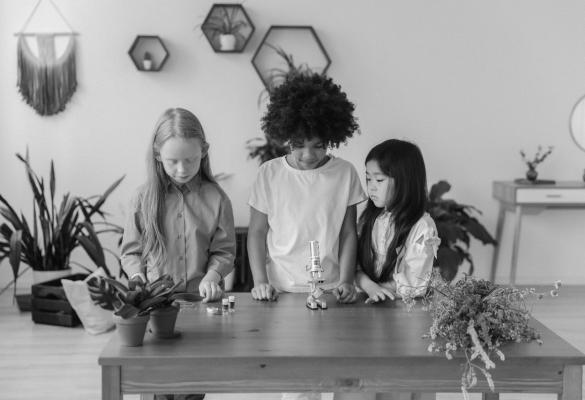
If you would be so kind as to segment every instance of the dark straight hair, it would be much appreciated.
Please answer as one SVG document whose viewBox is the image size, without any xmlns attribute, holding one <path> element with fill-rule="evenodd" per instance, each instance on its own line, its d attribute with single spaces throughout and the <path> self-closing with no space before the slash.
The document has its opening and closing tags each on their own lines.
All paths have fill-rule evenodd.
<svg viewBox="0 0 585 400">
<path fill-rule="evenodd" d="M 427 203 L 427 193 L 426 170 L 423 157 L 419 148 L 414 144 L 406 141 L 395 139 L 389 139 L 372 148 L 368 154 L 365 162 L 376 161 L 384 174 L 394 179 L 394 194 L 385 208 L 390 212 L 395 232 L 387 250 L 385 260 L 380 274 L 375 273 L 376 256 L 373 249 L 372 240 L 372 231 L 376 218 L 385 210 L 375 206 L 371 199 L 368 200 L 367 205 L 360 217 L 358 225 L 360 229 L 358 241 L 358 260 L 363 270 L 369 278 L 376 282 L 386 282 L 390 280 L 398 258 L 397 250 L 401 250 L 404 245 L 410 231 L 416 222 L 424 215 Z"/>
</svg>

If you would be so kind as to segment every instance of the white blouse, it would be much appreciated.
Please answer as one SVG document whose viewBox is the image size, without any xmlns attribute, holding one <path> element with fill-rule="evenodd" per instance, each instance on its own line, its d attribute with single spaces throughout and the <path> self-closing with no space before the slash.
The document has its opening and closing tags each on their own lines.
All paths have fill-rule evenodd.
<svg viewBox="0 0 585 400">
<path fill-rule="evenodd" d="M 402 248 L 397 249 L 398 256 L 397 263 L 390 282 L 380 283 L 380 285 L 389 289 L 401 297 L 414 297 L 424 295 L 430 279 L 434 258 L 436 258 L 440 242 L 435 223 L 427 212 L 413 226 Z M 391 212 L 385 211 L 377 217 L 372 230 L 372 243 L 376 258 L 375 266 L 377 275 L 380 274 L 385 260 L 388 247 L 394 236 L 395 232 Z"/>
</svg>

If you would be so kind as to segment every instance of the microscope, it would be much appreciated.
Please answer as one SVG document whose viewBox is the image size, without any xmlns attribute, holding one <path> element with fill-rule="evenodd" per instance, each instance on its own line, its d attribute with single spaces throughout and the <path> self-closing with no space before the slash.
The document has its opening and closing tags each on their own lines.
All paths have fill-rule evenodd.
<svg viewBox="0 0 585 400">
<path fill-rule="evenodd" d="M 310 255 L 310 263 L 306 266 L 306 270 L 309 271 L 310 279 L 308 282 L 310 286 L 310 292 L 305 304 L 310 310 L 327 309 L 327 305 L 325 300 L 319 298 L 326 292 L 320 287 L 324 283 L 323 274 L 324 271 L 320 263 L 319 249 L 319 245 L 318 241 L 309 241 Z"/>
</svg>

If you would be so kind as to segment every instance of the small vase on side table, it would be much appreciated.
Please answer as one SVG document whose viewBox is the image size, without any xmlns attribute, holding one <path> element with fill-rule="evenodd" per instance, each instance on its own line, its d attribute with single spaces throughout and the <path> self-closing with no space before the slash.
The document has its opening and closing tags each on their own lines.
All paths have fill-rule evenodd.
<svg viewBox="0 0 585 400">
<path fill-rule="evenodd" d="M 535 168 L 529 168 L 527 172 L 526 173 L 526 179 L 530 182 L 534 182 L 536 181 L 538 177 L 538 173 Z"/>
</svg>

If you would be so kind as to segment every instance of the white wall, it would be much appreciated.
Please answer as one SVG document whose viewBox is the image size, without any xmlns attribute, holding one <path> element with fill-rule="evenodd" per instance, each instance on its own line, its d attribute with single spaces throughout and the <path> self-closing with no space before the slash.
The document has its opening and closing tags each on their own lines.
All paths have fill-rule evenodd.
<svg viewBox="0 0 585 400">
<path fill-rule="evenodd" d="M 329 74 L 340 83 L 356 105 L 362 133 L 335 153 L 351 161 L 361 173 L 367 149 L 389 137 L 406 138 L 420 144 L 426 159 L 430 183 L 446 178 L 453 186 L 451 196 L 463 203 L 475 205 L 485 213 L 480 219 L 494 233 L 498 206 L 491 196 L 491 181 L 521 177 L 525 169 L 518 153 L 521 148 L 532 154 L 538 144 L 555 146 L 554 152 L 539 169 L 541 177 L 563 180 L 580 180 L 585 166 L 585 154 L 573 143 L 568 130 L 568 117 L 574 103 L 585 91 L 585 2 L 578 0 L 553 1 L 547 0 L 358 0 L 246 0 L 245 6 L 257 29 L 244 54 L 215 54 L 199 31 L 194 29 L 210 9 L 212 1 L 176 0 L 54 0 L 78 33 L 78 89 L 64 113 L 50 117 L 40 117 L 22 101 L 16 87 L 16 39 L 13 33 L 19 30 L 37 0 L 0 0 L 0 193 L 27 210 L 31 201 L 22 166 L 13 155 L 29 147 L 34 168 L 46 174 L 50 159 L 55 159 L 59 189 L 83 195 L 98 193 L 124 173 L 125 181 L 109 201 L 109 209 L 121 223 L 127 199 L 144 178 L 144 153 L 156 118 L 169 106 L 184 106 L 199 115 L 212 145 L 211 156 L 213 171 L 235 174 L 222 184 L 233 202 L 237 225 L 248 224 L 247 194 L 258 167 L 256 161 L 247 160 L 245 140 L 260 135 L 258 96 L 263 87 L 249 60 L 270 25 L 313 25 L 332 59 Z M 525 218 L 519 260 L 518 283 L 546 283 L 559 278 L 571 283 L 585 283 L 583 251 L 585 213 L 577 210 L 548 212 Z M 161 73 L 138 72 L 126 53 L 137 34 L 159 34 L 171 53 Z M 472 243 L 478 276 L 487 278 L 493 249 Z M 510 259 L 511 225 L 505 228 L 498 282 L 507 279 Z M 0 283 L 9 281 L 8 265 L 0 272 Z"/>
</svg>

